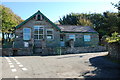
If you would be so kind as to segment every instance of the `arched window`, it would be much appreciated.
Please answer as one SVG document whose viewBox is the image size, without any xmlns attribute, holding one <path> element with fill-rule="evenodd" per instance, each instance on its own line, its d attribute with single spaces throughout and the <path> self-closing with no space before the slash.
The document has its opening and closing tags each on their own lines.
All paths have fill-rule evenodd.
<svg viewBox="0 0 120 80">
<path fill-rule="evenodd" d="M 36 20 L 41 21 L 42 20 L 42 16 L 40 15 L 36 15 Z"/>
<path fill-rule="evenodd" d="M 39 14 L 37 17 L 37 20 L 41 20 L 41 16 Z"/>
</svg>

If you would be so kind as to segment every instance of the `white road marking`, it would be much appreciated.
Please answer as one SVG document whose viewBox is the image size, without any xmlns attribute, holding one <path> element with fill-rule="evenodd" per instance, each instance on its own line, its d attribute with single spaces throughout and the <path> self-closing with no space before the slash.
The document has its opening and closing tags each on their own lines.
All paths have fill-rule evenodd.
<svg viewBox="0 0 120 80">
<path fill-rule="evenodd" d="M 12 64 L 14 63 L 10 63 L 8 64 Z"/>
<path fill-rule="evenodd" d="M 29 70 L 27 68 L 23 67 L 23 65 L 13 57 L 11 57 L 16 63 L 17 65 L 18 63 L 19 68 L 20 66 L 23 71 Z M 12 69 L 12 72 L 16 72 L 17 70 L 16 69 Z M 14 67 L 14 65 L 9 66 L 12 67 Z"/>
<path fill-rule="evenodd" d="M 24 66 L 20 64 L 19 67 L 23 67 Z"/>
<path fill-rule="evenodd" d="M 12 60 L 16 61 L 18 60 L 14 59 Z"/>
<path fill-rule="evenodd" d="M 20 62 L 17 62 L 17 64 L 20 64 Z"/>
<path fill-rule="evenodd" d="M 16 72 L 18 70 L 15 69 L 11 69 L 12 72 Z"/>
<path fill-rule="evenodd" d="M 14 60 L 17 61 L 14 57 L 10 57 Z"/>
<path fill-rule="evenodd" d="M 15 65 L 10 65 L 10 68 L 13 68 L 14 66 Z"/>
<path fill-rule="evenodd" d="M 23 71 L 26 71 L 28 69 L 26 68 L 22 68 Z"/>
<path fill-rule="evenodd" d="M 15 76 L 15 78 L 18 78 L 18 76 Z"/>
<path fill-rule="evenodd" d="M 9 60 L 10 59 L 5 57 L 5 59 Z"/>
<path fill-rule="evenodd" d="M 5 59 L 8 59 L 8 57 L 5 57 Z"/>
<path fill-rule="evenodd" d="M 8 62 L 11 62 L 9 59 Z"/>
<path fill-rule="evenodd" d="M 16 61 L 14 62 L 18 63 L 20 62 Z"/>
</svg>

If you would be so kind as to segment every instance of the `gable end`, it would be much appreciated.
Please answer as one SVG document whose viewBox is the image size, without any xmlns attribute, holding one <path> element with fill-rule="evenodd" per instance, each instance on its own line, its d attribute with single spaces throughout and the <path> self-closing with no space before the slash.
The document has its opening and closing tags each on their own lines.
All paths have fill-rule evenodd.
<svg viewBox="0 0 120 80">
<path fill-rule="evenodd" d="M 39 14 L 43 16 L 45 20 L 46 20 L 58 30 L 61 32 L 61 29 L 51 21 L 44 15 L 39 11 L 37 12 L 24 21 L 15 27 L 17 28 L 15 29 L 19 28 L 26 23 L 36 15 Z"/>
</svg>

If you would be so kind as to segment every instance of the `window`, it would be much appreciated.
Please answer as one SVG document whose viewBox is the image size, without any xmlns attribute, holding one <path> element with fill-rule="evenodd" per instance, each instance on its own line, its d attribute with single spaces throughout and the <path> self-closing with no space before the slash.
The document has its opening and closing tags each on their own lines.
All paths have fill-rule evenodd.
<svg viewBox="0 0 120 80">
<path fill-rule="evenodd" d="M 65 42 L 63 41 L 61 41 L 60 44 L 61 47 L 64 47 L 65 46 Z"/>
<path fill-rule="evenodd" d="M 42 16 L 40 15 L 36 15 L 36 20 L 40 21 L 41 19 L 42 21 Z"/>
<path fill-rule="evenodd" d="M 69 35 L 69 39 L 73 39 L 75 42 L 75 35 Z"/>
<path fill-rule="evenodd" d="M 53 29 L 47 29 L 47 39 L 53 39 Z"/>
<path fill-rule="evenodd" d="M 23 40 L 30 40 L 31 38 L 31 29 L 29 28 L 23 28 Z"/>
<path fill-rule="evenodd" d="M 39 40 L 39 39 L 43 39 L 43 26 L 34 26 L 34 39 Z"/>
<path fill-rule="evenodd" d="M 90 35 L 84 35 L 84 41 L 90 41 Z"/>
</svg>

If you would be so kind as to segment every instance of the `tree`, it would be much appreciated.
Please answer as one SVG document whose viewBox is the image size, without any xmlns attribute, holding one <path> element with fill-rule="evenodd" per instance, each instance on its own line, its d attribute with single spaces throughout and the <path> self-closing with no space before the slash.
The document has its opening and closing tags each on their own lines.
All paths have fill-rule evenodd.
<svg viewBox="0 0 120 80">
<path fill-rule="evenodd" d="M 23 21 L 20 17 L 13 13 L 11 9 L 6 7 L 2 5 L 0 5 L 0 12 L 1 16 L 0 17 L 2 21 L 2 25 L 1 23 L 0 27 L 2 31 L 2 37 L 3 39 L 2 40 L 6 39 L 4 37 L 6 34 L 8 41 L 10 38 L 10 36 L 8 35 L 13 34 L 15 28 L 14 27 Z M 4 41 L 3 40 L 3 42 L 4 42 Z"/>
<path fill-rule="evenodd" d="M 102 14 L 98 13 L 87 14 L 81 13 L 82 14 L 76 13 L 72 13 L 65 16 L 59 20 L 60 24 L 65 25 L 77 25 L 86 26 L 90 26 L 94 28 L 99 34 L 100 38 L 102 38 L 102 36 L 106 35 L 110 35 L 108 36 L 112 35 L 110 34 L 116 31 L 117 32 L 119 32 L 120 30 L 120 26 L 119 28 L 120 24 L 120 19 L 117 15 L 119 14 L 117 13 L 115 13 L 107 11 Z"/>
<path fill-rule="evenodd" d="M 62 16 L 64 17 L 59 19 L 61 20 L 57 20 L 61 23 L 59 24 L 66 25 L 75 25 L 88 26 L 92 26 L 92 24 L 89 19 L 88 20 L 86 16 L 88 15 L 86 14 L 81 13 L 83 14 L 74 13 L 70 13 L 72 14 L 67 14 L 66 16 Z"/>
</svg>

